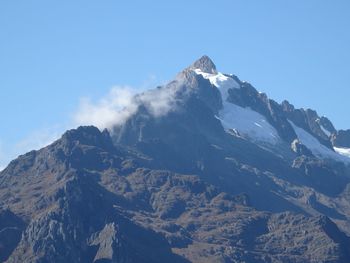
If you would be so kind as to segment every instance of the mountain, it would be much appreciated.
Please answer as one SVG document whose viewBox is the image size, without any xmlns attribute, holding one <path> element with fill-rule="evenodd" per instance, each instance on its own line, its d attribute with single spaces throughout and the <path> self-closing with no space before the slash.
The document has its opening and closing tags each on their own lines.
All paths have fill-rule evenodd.
<svg viewBox="0 0 350 263">
<path fill-rule="evenodd" d="M 297 109 L 287 101 L 278 103 L 234 75 L 220 73 L 209 57 L 204 56 L 181 72 L 168 84 L 135 96 L 130 106 L 122 111 L 123 121 L 117 121 L 113 128 L 101 131 L 93 126 L 79 127 L 64 133 L 61 138 L 45 148 L 27 153 L 12 161 L 0 174 L 0 262 L 121 262 L 125 263 L 158 262 L 350 262 L 350 131 L 337 130 L 329 119 L 310 109 Z"/>
</svg>

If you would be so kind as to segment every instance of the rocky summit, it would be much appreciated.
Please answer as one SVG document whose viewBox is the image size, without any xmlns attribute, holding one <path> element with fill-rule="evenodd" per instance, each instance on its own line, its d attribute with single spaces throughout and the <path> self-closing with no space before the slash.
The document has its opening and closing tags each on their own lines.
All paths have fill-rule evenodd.
<svg viewBox="0 0 350 263">
<path fill-rule="evenodd" d="M 298 109 L 287 101 L 278 103 L 234 75 L 220 73 L 209 57 L 204 56 L 176 75 L 174 80 L 163 86 L 136 95 L 131 105 L 132 109 L 124 108 L 126 119 L 102 131 L 93 126 L 81 127 L 65 132 L 60 139 L 45 148 L 27 153 L 14 160 L 0 174 L 0 262 L 85 262 L 145 263 L 230 262 L 349 263 L 350 256 L 350 130 L 337 130 L 329 119 L 310 109 Z"/>
</svg>

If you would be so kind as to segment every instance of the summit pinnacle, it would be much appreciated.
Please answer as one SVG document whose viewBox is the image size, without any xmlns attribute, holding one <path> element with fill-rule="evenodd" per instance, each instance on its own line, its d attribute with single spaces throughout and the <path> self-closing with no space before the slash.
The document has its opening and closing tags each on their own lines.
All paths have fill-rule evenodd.
<svg viewBox="0 0 350 263">
<path fill-rule="evenodd" d="M 216 74 L 217 72 L 215 64 L 213 62 L 208 56 L 204 55 L 199 59 L 194 62 L 191 66 L 191 68 L 200 69 L 202 72 Z"/>
</svg>

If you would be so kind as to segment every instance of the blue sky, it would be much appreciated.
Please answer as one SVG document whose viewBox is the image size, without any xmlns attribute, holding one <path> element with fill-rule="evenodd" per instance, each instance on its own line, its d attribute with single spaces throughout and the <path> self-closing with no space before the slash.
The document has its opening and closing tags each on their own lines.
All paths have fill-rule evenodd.
<svg viewBox="0 0 350 263">
<path fill-rule="evenodd" d="M 66 129 L 74 126 L 74 115 L 81 105 L 81 98 L 88 98 L 92 101 L 97 101 L 107 96 L 113 86 L 128 86 L 138 89 L 150 88 L 171 79 L 179 71 L 204 54 L 210 55 L 221 72 L 233 73 L 250 82 L 259 90 L 264 92 L 277 101 L 287 99 L 298 107 L 309 107 L 330 118 L 337 128 L 350 128 L 349 106 L 350 90 L 350 2 L 346 0 L 329 1 L 311 0 L 280 0 L 156 1 L 96 1 L 62 0 L 58 1 L 38 0 L 22 1 L 0 1 L 0 119 L 2 127 L 0 131 L 0 167 L 19 154 L 47 143 Z"/>
</svg>

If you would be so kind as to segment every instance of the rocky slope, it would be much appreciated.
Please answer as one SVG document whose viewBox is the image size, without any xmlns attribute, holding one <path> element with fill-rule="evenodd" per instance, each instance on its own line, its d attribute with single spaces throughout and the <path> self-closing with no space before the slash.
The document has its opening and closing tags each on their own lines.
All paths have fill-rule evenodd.
<svg viewBox="0 0 350 263">
<path fill-rule="evenodd" d="M 135 97 L 136 110 L 122 123 L 109 130 L 100 131 L 94 127 L 82 127 L 68 131 L 56 142 L 38 151 L 33 151 L 19 157 L 0 173 L 0 261 L 9 262 L 256 262 L 350 262 L 350 181 L 349 158 L 338 153 L 339 149 L 348 150 L 346 132 L 336 130 L 331 121 L 312 110 L 296 109 L 288 102 L 277 103 L 258 91 L 248 83 L 240 81 L 236 76 L 219 73 L 211 60 L 206 55 L 178 74 L 169 84 Z M 165 103 L 155 103 L 165 98 Z"/>
</svg>

